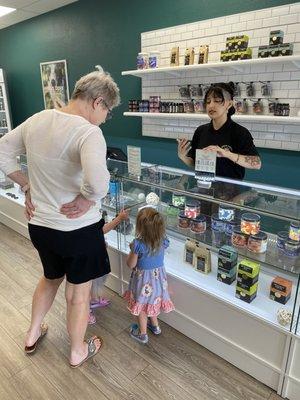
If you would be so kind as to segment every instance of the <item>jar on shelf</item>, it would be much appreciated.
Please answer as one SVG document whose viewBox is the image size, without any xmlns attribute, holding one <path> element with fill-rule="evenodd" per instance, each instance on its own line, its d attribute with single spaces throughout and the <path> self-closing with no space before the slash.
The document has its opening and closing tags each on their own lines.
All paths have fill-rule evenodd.
<svg viewBox="0 0 300 400">
<path fill-rule="evenodd" d="M 211 227 L 213 231 L 224 232 L 225 232 L 226 225 L 226 221 L 220 219 L 218 214 L 216 213 L 211 215 Z"/>
<path fill-rule="evenodd" d="M 254 235 L 250 235 L 247 245 L 248 250 L 255 253 L 265 253 L 267 248 L 267 234 L 264 232 L 259 232 L 258 234 Z"/>
<path fill-rule="evenodd" d="M 284 250 L 286 241 L 288 240 L 289 236 L 289 232 L 285 231 L 281 231 L 277 233 L 276 243 L 278 248 L 282 250 Z"/>
<path fill-rule="evenodd" d="M 215 231 L 217 230 L 212 230 L 212 234 L 211 236 L 212 240 L 212 244 L 217 247 L 221 247 L 225 242 L 225 240 L 223 232 Z"/>
<path fill-rule="evenodd" d="M 224 204 L 220 204 L 219 207 L 218 215 L 220 220 L 230 221 L 234 219 L 235 213 L 235 212 L 234 208 Z"/>
<path fill-rule="evenodd" d="M 291 257 L 296 257 L 299 255 L 300 251 L 300 242 L 291 239 L 287 239 L 285 243 L 284 249 L 284 253 L 288 256 Z"/>
<path fill-rule="evenodd" d="M 175 206 L 171 203 L 169 203 L 167 209 L 167 215 L 170 216 L 178 216 L 180 209 Z"/>
<path fill-rule="evenodd" d="M 241 231 L 249 236 L 250 234 L 254 235 L 258 233 L 260 229 L 260 217 L 258 214 L 252 213 L 243 213 L 241 217 Z"/>
<path fill-rule="evenodd" d="M 185 205 L 185 209 L 184 213 L 186 217 L 191 218 L 196 218 L 200 213 L 201 209 L 200 208 L 200 201 L 194 200 L 188 200 Z"/>
<path fill-rule="evenodd" d="M 289 234 L 289 238 L 291 239 L 299 242 L 300 240 L 300 223 L 296 222 L 291 222 L 290 225 Z"/>
<path fill-rule="evenodd" d="M 181 211 L 178 216 L 178 226 L 183 229 L 186 229 L 190 227 L 191 220 L 190 218 L 186 216 L 184 211 Z"/>
<path fill-rule="evenodd" d="M 225 233 L 226 235 L 231 237 L 232 233 L 235 227 L 236 228 L 240 228 L 241 221 L 237 219 L 235 219 L 231 221 L 226 221 L 225 229 Z"/>
<path fill-rule="evenodd" d="M 204 215 L 200 215 L 197 217 L 192 219 L 190 224 L 190 228 L 192 232 L 197 233 L 204 233 L 206 230 L 206 218 Z"/>
<path fill-rule="evenodd" d="M 185 205 L 186 197 L 184 195 L 180 194 L 173 193 L 172 196 L 172 204 L 176 207 L 184 206 Z"/>
<path fill-rule="evenodd" d="M 149 68 L 157 68 L 159 67 L 160 57 L 160 52 L 158 51 L 151 51 L 149 55 Z"/>
<path fill-rule="evenodd" d="M 233 232 L 231 238 L 231 244 L 237 247 L 245 247 L 247 246 L 248 238 L 249 236 L 243 232 L 241 230 L 239 227 L 233 229 Z"/>
<path fill-rule="evenodd" d="M 139 52 L 137 58 L 137 69 L 147 69 L 149 65 L 149 53 L 145 52 Z"/>
</svg>

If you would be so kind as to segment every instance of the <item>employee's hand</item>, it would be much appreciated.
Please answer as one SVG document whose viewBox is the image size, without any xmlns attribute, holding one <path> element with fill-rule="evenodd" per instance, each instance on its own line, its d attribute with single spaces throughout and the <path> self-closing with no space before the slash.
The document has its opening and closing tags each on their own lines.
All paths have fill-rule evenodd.
<svg viewBox="0 0 300 400">
<path fill-rule="evenodd" d="M 190 141 L 186 139 L 177 139 L 178 145 L 178 157 L 181 159 L 185 158 L 187 155 L 191 147 Z"/>
<path fill-rule="evenodd" d="M 216 145 L 211 145 L 201 149 L 205 151 L 215 152 L 217 153 L 217 157 L 224 157 L 228 158 L 229 153 L 231 153 L 230 151 L 222 148 Z"/>
<path fill-rule="evenodd" d="M 34 216 L 33 211 L 35 211 L 35 208 L 31 200 L 30 188 L 26 191 L 25 198 L 25 216 L 28 221 Z"/>
<path fill-rule="evenodd" d="M 60 210 L 62 214 L 66 215 L 66 217 L 72 219 L 77 218 L 83 215 L 87 212 L 89 211 L 89 209 L 95 205 L 95 201 L 90 201 L 80 194 L 76 196 L 74 200 L 68 203 L 63 204 Z"/>
</svg>

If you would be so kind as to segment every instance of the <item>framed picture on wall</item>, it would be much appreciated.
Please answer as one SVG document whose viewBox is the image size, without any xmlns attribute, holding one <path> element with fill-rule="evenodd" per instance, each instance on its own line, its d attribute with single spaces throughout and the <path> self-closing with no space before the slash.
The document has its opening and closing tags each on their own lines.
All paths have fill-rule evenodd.
<svg viewBox="0 0 300 400">
<path fill-rule="evenodd" d="M 61 108 L 66 105 L 69 99 L 69 92 L 66 60 L 60 60 L 56 61 L 52 61 L 40 63 L 41 78 L 42 82 L 43 96 L 45 109 Z"/>
</svg>

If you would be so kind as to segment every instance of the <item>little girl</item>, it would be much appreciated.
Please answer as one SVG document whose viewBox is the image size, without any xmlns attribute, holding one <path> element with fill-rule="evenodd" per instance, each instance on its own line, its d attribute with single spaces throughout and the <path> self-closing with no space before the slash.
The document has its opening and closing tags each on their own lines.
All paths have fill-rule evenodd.
<svg viewBox="0 0 300 400">
<path fill-rule="evenodd" d="M 146 344 L 148 341 L 147 328 L 157 336 L 161 333 L 157 317 L 161 311 L 169 312 L 175 309 L 169 295 L 166 273 L 164 266 L 164 251 L 169 246 L 169 242 L 165 235 L 165 225 L 162 215 L 153 208 L 147 207 L 139 211 L 136 222 L 136 237 L 130 245 L 131 251 L 127 258 L 127 264 L 129 268 L 133 269 L 130 280 L 128 289 L 125 293 L 124 296 L 128 303 L 128 309 L 133 315 L 138 316 L 138 324 L 132 324 L 130 332 L 131 337 L 141 343 Z"/>
<path fill-rule="evenodd" d="M 94 314 L 93 309 L 100 307 L 105 307 L 109 305 L 110 301 L 106 298 L 102 296 L 103 288 L 109 274 L 102 276 L 93 280 L 92 285 L 91 291 L 90 308 L 88 323 L 91 325 L 96 323 L 96 318 Z M 129 210 L 122 210 L 112 221 L 105 224 L 103 219 L 103 233 L 106 234 L 117 226 L 123 221 L 127 220 L 129 217 Z"/>
</svg>

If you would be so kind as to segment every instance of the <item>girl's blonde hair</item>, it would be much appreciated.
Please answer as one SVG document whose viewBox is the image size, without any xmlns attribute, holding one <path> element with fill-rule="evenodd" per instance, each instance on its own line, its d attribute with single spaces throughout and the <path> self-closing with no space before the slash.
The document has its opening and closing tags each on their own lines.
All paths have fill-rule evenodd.
<svg viewBox="0 0 300 400">
<path fill-rule="evenodd" d="M 162 215 L 154 209 L 150 207 L 146 207 L 139 211 L 137 215 L 136 226 L 136 238 L 140 240 L 144 243 L 149 247 L 151 253 L 155 253 L 160 250 L 163 240 L 165 236 L 165 223 Z"/>
</svg>

